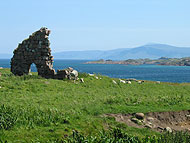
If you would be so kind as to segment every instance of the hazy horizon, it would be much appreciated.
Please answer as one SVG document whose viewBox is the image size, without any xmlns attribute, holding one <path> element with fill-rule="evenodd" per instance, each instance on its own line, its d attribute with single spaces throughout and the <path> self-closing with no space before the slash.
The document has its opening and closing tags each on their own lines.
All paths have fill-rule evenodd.
<svg viewBox="0 0 190 143">
<path fill-rule="evenodd" d="M 145 44 L 134 47 L 126 48 L 128 47 L 124 48 L 115 48 L 106 50 L 102 49 L 98 49 L 86 50 L 82 50 L 78 49 L 74 50 L 70 50 L 58 51 L 59 52 L 55 51 L 51 53 L 55 53 L 68 52 L 75 52 L 82 51 L 80 52 L 85 51 L 108 51 L 122 49 L 133 49 L 145 46 L 150 45 L 164 45 L 171 46 L 179 48 L 190 48 L 190 46 L 188 47 L 181 47 L 183 46 L 180 47 L 175 45 L 171 45 L 162 43 L 149 43 Z M 1 53 L 0 51 L 0 54 L 13 54 L 13 50 L 11 53 Z M 51 49 L 51 46 L 50 47 Z"/>
<path fill-rule="evenodd" d="M 51 30 L 50 38 L 52 52 L 74 51 L 97 50 L 111 50 L 121 48 L 133 48 L 144 45 L 148 43 L 158 43 L 171 45 L 179 47 L 190 47 L 190 17 L 189 15 L 190 11 L 189 7 L 190 1 L 184 0 L 179 1 L 177 0 L 158 0 L 160 1 L 148 0 L 101 0 L 92 1 L 84 0 L 74 0 L 70 1 L 66 0 L 43 0 L 39 1 L 35 0 L 29 2 L 22 0 L 15 1 L 7 0 L 1 2 L 0 8 L 1 24 L 0 22 L 1 32 L 0 53 L 11 54 L 18 45 L 21 42 L 34 32 L 44 26 Z"/>
<path fill-rule="evenodd" d="M 80 59 L 87 60 L 109 59 L 116 60 L 137 59 L 142 58 L 140 59 L 148 58 L 153 59 L 157 59 L 161 57 L 176 58 L 189 57 L 190 53 L 190 47 L 178 47 L 170 45 L 164 44 L 154 43 L 151 43 L 140 46 L 131 48 L 124 48 L 109 50 L 103 50 L 105 49 L 99 50 L 86 50 L 66 51 L 56 52 L 52 52 L 53 57 L 56 59 L 75 59 L 82 60 Z M 0 53 L 0 59 L 8 59 L 12 57 L 13 55 L 13 53 L 5 54 Z"/>
</svg>

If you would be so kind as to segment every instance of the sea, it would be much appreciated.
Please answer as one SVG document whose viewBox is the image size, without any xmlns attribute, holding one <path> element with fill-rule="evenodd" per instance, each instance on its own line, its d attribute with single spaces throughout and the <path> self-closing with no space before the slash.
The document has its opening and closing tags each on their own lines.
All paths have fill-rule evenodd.
<svg viewBox="0 0 190 143">
<path fill-rule="evenodd" d="M 110 64 L 84 64 L 90 60 L 54 60 L 53 66 L 55 70 L 60 69 L 64 69 L 70 67 L 72 67 L 78 71 L 84 73 L 99 74 L 115 78 L 123 78 L 121 79 L 134 78 L 139 80 L 143 80 L 158 81 L 164 82 L 185 83 L 189 83 L 190 81 L 190 66 L 171 66 L 151 65 L 130 65 Z M 10 60 L 8 59 L 0 59 L 0 67 L 6 68 L 10 68 Z M 31 66 L 31 71 L 35 72 L 37 71 L 36 67 L 33 63 Z"/>
</svg>

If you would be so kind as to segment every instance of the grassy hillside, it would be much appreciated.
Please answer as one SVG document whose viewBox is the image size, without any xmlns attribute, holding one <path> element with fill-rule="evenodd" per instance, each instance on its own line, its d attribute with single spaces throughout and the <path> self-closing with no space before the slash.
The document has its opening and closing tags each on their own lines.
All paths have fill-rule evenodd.
<svg viewBox="0 0 190 143">
<path fill-rule="evenodd" d="M 141 138 L 147 135 L 158 135 L 159 133 L 146 129 L 137 129 L 115 121 L 115 119 L 110 117 L 104 117 L 103 115 L 107 113 L 127 113 L 158 111 L 187 110 L 190 106 L 190 84 L 165 83 L 157 84 L 154 82 L 147 82 L 139 84 L 133 81 L 131 85 L 119 83 L 119 79 L 115 79 L 119 84 L 114 84 L 111 78 L 97 75 L 103 79 L 97 79 L 86 74 L 80 74 L 80 77 L 83 77 L 85 82 L 82 83 L 65 80 L 43 79 L 36 74 L 19 77 L 12 75 L 8 69 L 0 69 L 2 75 L 0 78 L 0 140 L 6 140 L 14 142 L 54 142 L 58 139 L 63 139 L 72 134 L 73 130 L 76 130 L 85 135 L 97 135 L 100 131 L 118 127 L 119 128 L 131 135 L 139 136 Z"/>
</svg>

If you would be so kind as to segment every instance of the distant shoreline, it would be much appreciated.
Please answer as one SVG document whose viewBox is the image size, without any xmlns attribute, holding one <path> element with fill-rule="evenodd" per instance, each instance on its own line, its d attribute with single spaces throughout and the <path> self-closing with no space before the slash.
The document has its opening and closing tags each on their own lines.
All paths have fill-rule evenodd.
<svg viewBox="0 0 190 143">
<path fill-rule="evenodd" d="M 176 66 L 190 66 L 190 57 L 180 58 L 170 58 L 162 57 L 158 59 L 152 59 L 154 60 L 150 59 L 146 58 L 147 59 L 131 59 L 119 61 L 107 60 L 99 59 L 101 60 L 87 62 L 84 64 L 116 64 L 133 65 L 159 65 Z"/>
</svg>

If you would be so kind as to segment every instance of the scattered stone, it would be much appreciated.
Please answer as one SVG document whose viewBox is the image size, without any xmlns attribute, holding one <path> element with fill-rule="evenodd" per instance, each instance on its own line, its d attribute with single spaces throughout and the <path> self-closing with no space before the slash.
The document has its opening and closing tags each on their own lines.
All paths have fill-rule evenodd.
<svg viewBox="0 0 190 143">
<path fill-rule="evenodd" d="M 0 85 L 0 90 L 2 88 Z"/>
<path fill-rule="evenodd" d="M 119 79 L 120 83 L 126 83 L 126 81 Z"/>
<path fill-rule="evenodd" d="M 152 121 L 155 119 L 152 117 L 147 117 L 147 121 L 151 122 Z"/>
<path fill-rule="evenodd" d="M 159 126 L 157 128 L 160 130 L 164 130 L 164 128 Z"/>
<path fill-rule="evenodd" d="M 80 82 L 83 83 L 84 83 L 84 79 L 82 78 L 80 78 Z"/>
<path fill-rule="evenodd" d="M 158 84 L 162 83 L 160 81 L 156 81 L 157 85 Z"/>
<path fill-rule="evenodd" d="M 142 123 L 146 123 L 146 121 L 145 120 L 141 120 Z"/>
<path fill-rule="evenodd" d="M 126 79 L 126 81 L 137 81 L 137 79 L 133 78 L 128 78 L 130 79 Z"/>
<path fill-rule="evenodd" d="M 115 84 L 116 84 L 118 83 L 114 80 L 111 81 Z"/>
<path fill-rule="evenodd" d="M 147 124 L 152 125 L 152 123 L 151 122 L 147 122 Z"/>
<path fill-rule="evenodd" d="M 131 118 L 131 121 L 137 124 L 139 123 L 139 120 L 136 118 Z"/>
<path fill-rule="evenodd" d="M 143 127 L 150 128 L 151 130 L 152 126 L 149 124 L 145 124 L 145 126 Z"/>
<path fill-rule="evenodd" d="M 131 84 L 131 81 L 126 81 L 127 84 Z"/>
<path fill-rule="evenodd" d="M 176 126 L 180 125 L 178 124 L 180 123 L 175 123 Z"/>
<path fill-rule="evenodd" d="M 96 79 L 100 79 L 96 76 L 95 77 Z"/>
<path fill-rule="evenodd" d="M 145 81 L 138 81 L 138 84 L 141 84 Z"/>
<path fill-rule="evenodd" d="M 186 115 L 187 118 L 190 118 L 190 115 Z"/>
<path fill-rule="evenodd" d="M 124 118 L 121 114 L 120 116 L 121 120 L 124 120 Z"/>
<path fill-rule="evenodd" d="M 144 113 L 135 113 L 135 116 L 136 118 L 141 120 L 144 119 Z"/>
<path fill-rule="evenodd" d="M 70 69 L 65 69 L 61 70 L 57 70 L 57 75 L 56 75 L 58 79 L 65 79 L 65 78 L 69 79 L 69 76 L 71 71 L 68 70 Z"/>
<path fill-rule="evenodd" d="M 189 128 L 185 130 L 188 132 L 190 132 L 190 128 Z"/>
<path fill-rule="evenodd" d="M 78 71 L 74 70 L 73 68 L 69 67 L 69 68 L 61 70 L 57 70 L 57 75 L 56 73 L 55 78 L 60 79 L 66 79 L 64 78 L 68 79 L 72 79 L 77 80 L 78 76 Z"/>
<path fill-rule="evenodd" d="M 75 81 L 78 77 L 78 71 L 74 70 L 73 69 L 70 73 L 70 77 L 68 78 L 72 79 L 70 78 L 74 78 Z"/>
<path fill-rule="evenodd" d="M 138 84 L 142 84 L 142 82 L 140 81 L 138 81 Z"/>
<path fill-rule="evenodd" d="M 166 127 L 164 130 L 171 133 L 172 131 L 172 130 L 170 127 Z"/>
</svg>

